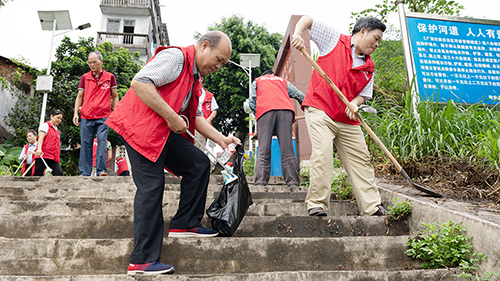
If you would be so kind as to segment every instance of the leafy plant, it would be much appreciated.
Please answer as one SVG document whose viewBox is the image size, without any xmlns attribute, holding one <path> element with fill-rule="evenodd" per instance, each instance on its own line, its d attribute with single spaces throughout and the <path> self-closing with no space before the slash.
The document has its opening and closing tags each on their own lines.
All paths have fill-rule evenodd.
<svg viewBox="0 0 500 281">
<path fill-rule="evenodd" d="M 304 171 L 299 174 L 302 176 L 302 181 L 300 185 L 303 186 L 309 186 L 310 184 L 310 171 L 309 169 L 305 169 Z"/>
<path fill-rule="evenodd" d="M 470 262 L 468 261 L 464 261 L 460 264 L 459 268 L 462 272 L 461 274 L 453 275 L 455 276 L 462 277 L 466 280 L 473 280 L 482 281 L 491 280 L 493 277 L 500 276 L 500 273 L 496 273 L 488 272 L 482 273 L 482 274 L 478 272 L 478 269 L 480 262 L 487 260 L 486 259 L 484 255 L 478 255 L 474 257 L 473 257 Z"/>
<path fill-rule="evenodd" d="M 460 223 L 456 224 L 449 220 L 445 223 L 439 226 L 436 222 L 432 223 L 423 223 L 427 228 L 420 232 L 416 238 L 409 238 L 408 242 L 409 248 L 405 253 L 410 257 L 423 260 L 422 268 L 433 269 L 448 267 L 458 267 L 462 264 L 477 264 L 482 260 L 486 259 L 485 255 L 478 252 L 474 252 L 471 240 L 472 237 L 464 235 L 466 228 Z"/>
<path fill-rule="evenodd" d="M 394 204 L 392 206 L 388 206 L 388 214 L 390 219 L 395 221 L 402 220 L 406 219 L 412 212 L 412 205 L 409 201 L 397 202 L 400 198 L 396 198 L 394 199 L 393 200 Z"/>
<path fill-rule="evenodd" d="M 338 168 L 342 167 L 342 164 L 339 158 L 335 157 L 333 159 L 333 166 L 334 168 Z"/>
<path fill-rule="evenodd" d="M 334 175 L 331 186 L 331 190 L 335 195 L 338 200 L 350 200 L 354 199 L 353 189 L 349 182 L 348 175 L 343 170 L 335 175 Z"/>
<path fill-rule="evenodd" d="M 23 147 L 14 147 L 7 143 L 7 144 L 3 143 L 5 144 L 0 145 L 0 175 L 12 175 L 19 166 L 19 164 L 17 160 L 19 155 L 20 155 L 22 148 Z"/>
<path fill-rule="evenodd" d="M 249 155 L 247 154 L 245 154 L 245 159 L 243 162 L 243 170 L 246 176 L 254 176 L 255 174 L 255 156 L 250 159 Z"/>
</svg>

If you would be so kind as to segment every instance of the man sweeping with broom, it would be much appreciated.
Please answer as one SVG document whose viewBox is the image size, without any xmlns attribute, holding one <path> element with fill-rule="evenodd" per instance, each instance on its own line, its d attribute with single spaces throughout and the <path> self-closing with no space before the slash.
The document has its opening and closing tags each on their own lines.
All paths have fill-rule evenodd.
<svg viewBox="0 0 500 281">
<path fill-rule="evenodd" d="M 366 145 L 363 133 L 356 118 L 357 111 L 353 112 L 348 108 L 316 70 L 314 69 L 306 96 L 302 104 L 304 110 L 312 146 L 310 180 L 310 185 L 306 199 L 309 216 L 327 216 L 326 211 L 329 207 L 333 165 L 333 146 L 334 144 L 353 187 L 359 209 L 362 215 L 373 215 L 380 216 L 387 215 L 386 210 L 382 207 L 380 193 L 374 182 L 374 172 L 370 162 L 370 155 Z M 320 54 L 317 63 L 340 89 L 356 110 L 366 99 L 371 99 L 373 89 L 373 75 L 375 65 L 370 58 L 371 53 L 378 47 L 386 27 L 380 20 L 370 17 L 360 18 L 356 23 L 350 36 L 342 34 L 333 28 L 308 16 L 304 16 L 297 22 L 291 43 L 298 50 L 304 49 L 304 40 L 301 36 L 306 29 L 310 30 L 310 38 L 318 46 Z"/>
</svg>

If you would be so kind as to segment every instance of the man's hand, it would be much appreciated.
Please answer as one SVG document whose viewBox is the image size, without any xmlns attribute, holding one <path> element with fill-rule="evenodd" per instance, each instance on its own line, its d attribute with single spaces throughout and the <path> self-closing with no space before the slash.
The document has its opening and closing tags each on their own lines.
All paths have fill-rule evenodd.
<svg viewBox="0 0 500 281">
<path fill-rule="evenodd" d="M 218 143 L 224 150 L 230 143 L 234 143 L 236 145 L 241 144 L 241 142 L 238 138 L 231 136 L 227 136 L 229 137 L 223 137 L 221 141 Z"/>
<path fill-rule="evenodd" d="M 35 156 L 39 156 L 43 155 L 43 152 L 40 150 L 39 150 L 35 152 Z"/>
<path fill-rule="evenodd" d="M 176 114 L 175 113 L 172 117 L 167 120 L 166 119 L 169 129 L 170 127 L 170 130 L 176 133 L 185 133 L 188 127 L 186 121 L 180 116 Z"/>
<path fill-rule="evenodd" d="M 297 49 L 298 50 L 300 50 L 305 47 L 305 42 L 303 38 L 298 33 L 294 33 L 292 36 L 291 45 Z"/>
<path fill-rule="evenodd" d="M 74 115 L 73 120 L 74 125 L 79 126 L 80 124 L 79 120 L 79 116 L 78 115 Z"/>
<path fill-rule="evenodd" d="M 355 110 L 355 112 L 352 111 L 348 108 L 350 107 L 346 107 L 345 113 L 348 118 L 352 120 L 357 120 L 356 115 L 359 111 L 359 108 L 357 104 L 353 102 L 350 102 L 350 103 Z"/>
</svg>

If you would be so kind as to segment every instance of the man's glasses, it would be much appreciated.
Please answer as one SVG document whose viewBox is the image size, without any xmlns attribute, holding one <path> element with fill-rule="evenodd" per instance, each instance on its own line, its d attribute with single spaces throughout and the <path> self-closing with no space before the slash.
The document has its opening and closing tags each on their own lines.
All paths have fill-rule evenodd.
<svg viewBox="0 0 500 281">
<path fill-rule="evenodd" d="M 90 61 L 89 60 L 88 65 L 94 65 L 100 63 L 100 61 Z"/>
</svg>

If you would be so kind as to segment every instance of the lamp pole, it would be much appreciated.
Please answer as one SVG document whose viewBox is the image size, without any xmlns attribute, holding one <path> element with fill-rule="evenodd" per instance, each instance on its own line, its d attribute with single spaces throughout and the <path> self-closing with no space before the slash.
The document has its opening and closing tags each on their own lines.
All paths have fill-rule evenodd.
<svg viewBox="0 0 500 281">
<path fill-rule="evenodd" d="M 51 68 L 51 62 L 53 51 L 54 42 L 56 37 L 64 34 L 74 30 L 81 30 L 91 27 L 90 23 L 83 24 L 73 29 L 69 15 L 69 11 L 65 10 L 63 11 L 38 11 L 40 21 L 42 26 L 42 30 L 52 30 L 52 35 L 48 61 L 46 75 L 41 75 L 37 77 L 37 81 L 36 90 L 44 92 L 43 96 L 42 107 L 40 118 L 40 126 L 44 123 L 46 108 L 48 91 L 52 91 L 53 78 L 50 74 Z M 66 30 L 56 35 L 55 31 L 58 30 Z M 46 23 L 52 22 L 51 26 Z"/>
<path fill-rule="evenodd" d="M 238 64 L 230 60 L 228 61 L 231 63 L 243 69 L 249 76 L 249 99 L 251 94 L 252 77 L 251 73 L 252 67 L 255 68 L 260 66 L 260 54 L 242 54 L 244 53 L 240 54 L 240 64 Z M 249 114 L 249 153 L 252 153 L 253 149 L 252 141 L 251 139 L 253 135 L 252 121 L 252 117 L 254 117 L 252 112 L 250 109 Z"/>
</svg>

